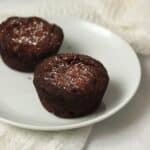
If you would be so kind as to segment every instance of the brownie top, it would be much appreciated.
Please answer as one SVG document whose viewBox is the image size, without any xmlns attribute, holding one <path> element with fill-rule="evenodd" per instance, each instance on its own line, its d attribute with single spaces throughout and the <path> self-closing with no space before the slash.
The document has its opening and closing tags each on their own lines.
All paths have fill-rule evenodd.
<svg viewBox="0 0 150 150">
<path fill-rule="evenodd" d="M 103 65 L 98 61 L 88 56 L 76 54 L 58 54 L 58 55 L 50 57 L 46 59 L 36 68 L 35 75 L 35 81 L 36 79 L 39 84 L 38 85 L 45 89 L 48 93 L 49 89 L 50 86 L 50 89 L 53 85 L 56 89 L 61 89 L 68 92 L 74 92 L 78 93 L 83 92 L 81 93 L 92 92 L 94 87 L 95 88 L 100 86 L 99 85 L 104 83 L 108 78 L 107 72 Z"/>
<path fill-rule="evenodd" d="M 0 39 L 2 44 L 3 49 L 10 51 L 13 51 L 13 53 L 20 53 L 20 56 L 22 53 L 28 55 L 32 55 L 31 53 L 37 54 L 38 55 L 49 50 L 49 48 L 53 49 L 53 45 L 55 46 L 60 45 L 61 41 L 62 43 L 63 34 L 60 28 L 54 24 L 51 24 L 44 20 L 40 18 L 36 17 L 10 17 L 0 25 Z"/>
</svg>

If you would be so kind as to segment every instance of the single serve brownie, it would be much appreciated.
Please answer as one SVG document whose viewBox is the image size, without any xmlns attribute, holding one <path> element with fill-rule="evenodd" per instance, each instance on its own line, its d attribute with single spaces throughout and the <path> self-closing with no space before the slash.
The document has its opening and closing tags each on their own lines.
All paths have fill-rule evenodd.
<svg viewBox="0 0 150 150">
<path fill-rule="evenodd" d="M 91 113 L 96 110 L 96 109 L 101 103 L 103 97 L 108 85 L 109 79 L 107 72 L 103 65 L 98 61 L 89 56 L 77 54 L 57 54 L 57 55 L 47 58 L 43 61 L 36 67 L 34 77 L 34 81 L 33 81 L 41 102 L 46 109 L 51 112 L 58 116 L 67 118 L 78 117 L 86 115 Z"/>
<path fill-rule="evenodd" d="M 0 51 L 3 59 L 6 64 L 12 68 L 20 71 L 31 72 L 33 71 L 37 63 L 39 63 L 42 59 L 46 57 L 54 54 L 57 53 L 62 43 L 64 37 L 63 32 L 61 28 L 55 24 L 51 24 L 44 20 L 40 18 L 36 17 L 10 17 L 5 21 L 0 24 Z"/>
</svg>

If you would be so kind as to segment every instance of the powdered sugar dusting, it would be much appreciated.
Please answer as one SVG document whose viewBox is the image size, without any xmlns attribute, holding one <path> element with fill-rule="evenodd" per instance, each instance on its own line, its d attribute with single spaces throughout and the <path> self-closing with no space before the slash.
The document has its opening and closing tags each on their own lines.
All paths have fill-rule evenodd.
<svg viewBox="0 0 150 150">
<path fill-rule="evenodd" d="M 22 44 L 36 45 L 40 42 L 42 41 L 47 37 L 48 33 L 48 28 L 46 28 L 43 23 L 44 22 L 40 22 L 34 21 L 29 24 L 21 24 L 19 27 L 17 26 L 13 28 L 13 36 L 12 41 L 20 44 L 24 43 Z"/>
</svg>

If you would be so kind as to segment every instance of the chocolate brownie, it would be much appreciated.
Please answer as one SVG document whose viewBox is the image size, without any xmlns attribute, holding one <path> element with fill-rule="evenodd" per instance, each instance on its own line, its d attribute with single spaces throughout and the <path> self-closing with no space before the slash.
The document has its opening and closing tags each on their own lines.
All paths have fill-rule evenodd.
<svg viewBox="0 0 150 150">
<path fill-rule="evenodd" d="M 63 39 L 63 32 L 61 28 L 55 24 L 51 24 L 44 20 L 40 18 L 36 17 L 10 17 L 0 25 L 0 44 L 1 54 L 4 61 L 7 65 L 17 70 L 28 72 L 33 71 L 33 70 L 38 62 L 39 63 L 42 59 L 46 57 L 54 54 L 57 53 L 62 43 Z"/>
<path fill-rule="evenodd" d="M 57 54 L 57 55 L 47 58 L 36 67 L 34 77 L 34 81 L 33 81 L 41 102 L 48 111 L 53 113 L 58 116 L 67 118 L 84 116 L 91 113 L 96 110 L 97 107 L 101 104 L 103 96 L 106 90 L 108 85 L 109 79 L 107 72 L 103 65 L 98 61 L 89 56 L 77 54 Z"/>
</svg>

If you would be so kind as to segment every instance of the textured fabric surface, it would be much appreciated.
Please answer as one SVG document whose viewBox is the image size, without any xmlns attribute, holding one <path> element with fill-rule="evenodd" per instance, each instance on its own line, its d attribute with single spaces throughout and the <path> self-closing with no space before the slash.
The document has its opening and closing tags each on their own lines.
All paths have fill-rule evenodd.
<svg viewBox="0 0 150 150">
<path fill-rule="evenodd" d="M 55 132 L 47 132 L 35 131 L 24 129 L 19 128 L 11 126 L 4 124 L 1 123 L 0 126 L 0 149 L 3 150 L 80 150 L 84 147 L 84 143 L 85 143 L 88 136 L 90 132 L 91 128 L 92 127 L 85 127 L 85 128 L 67 131 Z"/>
<path fill-rule="evenodd" d="M 88 0 L 0 0 L 0 21 L 1 21 L 10 16 L 16 15 L 23 16 L 30 16 L 35 15 L 43 17 L 47 17 L 64 16 L 68 15 L 74 17 L 79 17 L 86 20 L 105 26 L 120 35 L 131 44 L 136 51 L 142 54 L 150 54 L 150 38 L 149 34 L 150 30 L 150 22 L 148 18 L 150 13 L 150 0 Z M 0 124 L 0 149 L 7 150 L 63 150 L 78 150 L 82 149 L 90 132 L 91 127 L 84 128 L 71 131 L 55 132 L 40 132 L 22 129 L 14 127 L 8 125 Z"/>
</svg>

